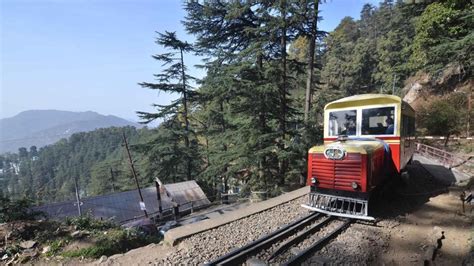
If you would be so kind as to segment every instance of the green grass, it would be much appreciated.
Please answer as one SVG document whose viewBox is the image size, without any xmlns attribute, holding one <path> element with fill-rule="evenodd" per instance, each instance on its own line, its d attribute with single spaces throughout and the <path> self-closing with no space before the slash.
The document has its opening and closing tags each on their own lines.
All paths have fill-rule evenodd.
<svg viewBox="0 0 474 266">
<path fill-rule="evenodd" d="M 137 248 L 152 243 L 157 243 L 161 241 L 161 237 L 155 236 L 145 236 L 140 234 L 136 231 L 132 230 L 127 230 L 119 228 L 115 228 L 108 231 L 107 230 L 107 234 L 101 234 L 96 236 L 97 238 L 95 245 L 93 246 L 81 249 L 80 250 L 68 251 L 61 253 L 62 256 L 67 257 L 77 257 L 98 258 L 103 255 L 109 256 L 115 254 L 119 253 L 123 253 L 131 249 Z"/>
<path fill-rule="evenodd" d="M 46 254 L 45 252 L 45 256 L 50 257 L 56 255 L 60 253 L 63 247 L 64 247 L 69 243 L 69 239 L 64 238 L 62 239 L 57 239 L 52 241 L 48 243 L 50 247 L 50 249 Z"/>
<path fill-rule="evenodd" d="M 86 215 L 75 217 L 68 217 L 65 222 L 67 224 L 65 225 L 74 226 L 79 230 L 100 231 L 118 227 L 117 225 L 110 221 L 104 220 L 99 220 L 94 218 L 91 213 L 87 213 Z"/>
</svg>

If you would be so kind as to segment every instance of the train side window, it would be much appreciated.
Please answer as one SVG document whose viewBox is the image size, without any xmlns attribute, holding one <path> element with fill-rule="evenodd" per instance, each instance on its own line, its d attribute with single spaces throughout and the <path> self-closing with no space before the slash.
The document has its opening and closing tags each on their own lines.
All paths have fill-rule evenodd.
<svg viewBox="0 0 474 266">
<path fill-rule="evenodd" d="M 334 111 L 329 113 L 329 125 L 328 123 L 329 131 L 329 136 L 347 135 L 349 136 L 356 135 L 356 110 L 345 110 L 343 111 Z"/>
<path fill-rule="evenodd" d="M 395 131 L 395 115 L 394 117 L 395 111 L 395 107 L 382 107 L 378 108 L 362 109 L 362 135 L 394 135 Z"/>
</svg>

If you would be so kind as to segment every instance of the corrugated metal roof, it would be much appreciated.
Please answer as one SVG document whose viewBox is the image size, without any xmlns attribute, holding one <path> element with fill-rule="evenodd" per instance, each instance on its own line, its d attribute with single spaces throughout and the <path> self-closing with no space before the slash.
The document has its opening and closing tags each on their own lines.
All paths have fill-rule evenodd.
<svg viewBox="0 0 474 266">
<path fill-rule="evenodd" d="M 94 217 L 99 218 L 107 219 L 111 218 L 118 222 L 130 220 L 141 216 L 144 214 L 139 205 L 140 199 L 137 189 L 128 191 L 80 199 L 82 203 L 81 208 L 83 213 L 91 212 Z M 210 203 L 203 191 L 196 182 L 193 180 L 177 183 L 164 185 L 166 193 L 161 193 L 162 205 L 163 209 L 169 209 L 173 207 L 172 201 L 177 202 L 180 206 L 180 211 L 191 207 L 191 201 L 193 207 L 200 207 Z M 55 203 L 34 207 L 33 210 L 46 212 L 50 218 L 57 219 L 61 219 L 78 215 L 78 211 L 75 200 L 70 201 Z M 148 213 L 158 213 L 158 206 L 157 195 L 155 185 L 141 189 Z"/>
<path fill-rule="evenodd" d="M 188 181 L 184 182 L 164 185 L 166 190 L 174 201 L 184 208 L 190 208 L 191 206 L 196 207 L 210 203 L 203 191 L 195 181 Z"/>
</svg>

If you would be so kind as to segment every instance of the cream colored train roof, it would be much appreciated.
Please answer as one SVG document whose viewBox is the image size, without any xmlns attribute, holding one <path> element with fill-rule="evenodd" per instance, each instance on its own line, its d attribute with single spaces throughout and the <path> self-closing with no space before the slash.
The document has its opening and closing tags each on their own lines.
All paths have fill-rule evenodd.
<svg viewBox="0 0 474 266">
<path fill-rule="evenodd" d="M 363 94 L 359 95 L 356 95 L 343 98 L 326 104 L 325 109 L 332 109 L 348 107 L 352 107 L 368 105 L 381 104 L 400 104 L 403 102 L 401 98 L 397 96 L 393 95 L 383 94 Z"/>
</svg>

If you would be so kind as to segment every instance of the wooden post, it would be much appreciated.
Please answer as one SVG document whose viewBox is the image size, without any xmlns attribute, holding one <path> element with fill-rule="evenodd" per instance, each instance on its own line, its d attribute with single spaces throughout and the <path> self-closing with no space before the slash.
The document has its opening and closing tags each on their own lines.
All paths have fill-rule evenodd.
<svg viewBox="0 0 474 266">
<path fill-rule="evenodd" d="M 160 218 L 162 214 L 162 206 L 161 197 L 160 188 L 160 184 L 157 178 L 155 181 L 156 190 L 157 194 L 158 207 L 159 211 Z"/>
<path fill-rule="evenodd" d="M 79 193 L 78 186 L 77 178 L 75 176 L 74 180 L 75 182 L 75 186 L 76 202 L 79 216 L 82 216 L 81 204 L 80 197 Z"/>
<path fill-rule="evenodd" d="M 176 222 L 179 218 L 179 204 L 173 200 L 172 202 L 173 208 L 174 218 Z"/>
<path fill-rule="evenodd" d="M 395 95 L 395 83 L 397 75 L 395 74 L 393 75 L 392 86 L 392 95 Z"/>
<path fill-rule="evenodd" d="M 127 153 L 129 161 L 133 176 L 135 180 L 137 188 L 140 198 L 141 202 L 145 203 L 144 202 L 144 201 L 141 191 L 137 176 L 134 166 L 133 162 L 129 149 L 127 140 L 124 132 L 122 132 L 123 138 Z M 144 211 L 145 217 L 149 218 L 148 217 L 148 214 L 146 210 L 147 209 L 142 210 Z"/>
<path fill-rule="evenodd" d="M 462 212 L 465 213 L 465 202 L 466 194 L 464 190 L 460 195 L 460 199 L 462 203 Z"/>
<path fill-rule="evenodd" d="M 111 179 L 112 187 L 112 192 L 115 192 L 114 176 L 113 170 L 114 169 L 110 168 Z"/>
<path fill-rule="evenodd" d="M 472 92 L 471 85 L 469 91 L 468 99 L 467 104 L 468 102 L 468 109 L 466 125 L 466 137 L 470 137 L 470 120 L 471 106 L 471 102 Z"/>
</svg>

